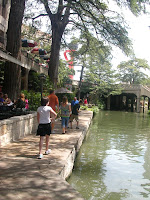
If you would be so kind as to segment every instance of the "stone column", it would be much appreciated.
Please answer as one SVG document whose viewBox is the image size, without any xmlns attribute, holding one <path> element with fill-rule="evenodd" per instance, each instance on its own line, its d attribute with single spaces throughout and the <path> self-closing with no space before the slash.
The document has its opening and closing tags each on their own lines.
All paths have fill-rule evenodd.
<svg viewBox="0 0 150 200">
<path fill-rule="evenodd" d="M 132 97 L 131 100 L 131 112 L 135 111 L 134 110 L 133 106 L 134 102 L 134 97 Z"/>
<path fill-rule="evenodd" d="M 107 101 L 107 110 L 110 110 L 110 104 L 111 96 L 108 96 Z"/>
<path fill-rule="evenodd" d="M 139 114 L 140 110 L 140 96 L 137 96 L 137 111 Z"/>
<path fill-rule="evenodd" d="M 129 100 L 128 96 L 126 96 L 126 111 L 128 111 L 128 100 Z"/>
<path fill-rule="evenodd" d="M 28 90 L 28 80 L 29 70 L 24 68 L 23 70 L 24 70 L 23 76 L 22 79 L 22 89 L 24 90 Z"/>
<path fill-rule="evenodd" d="M 143 106 L 143 112 L 144 114 L 145 106 L 145 97 L 144 95 Z"/>
<path fill-rule="evenodd" d="M 150 98 L 148 96 L 148 109 L 149 111 L 150 103 Z"/>
</svg>

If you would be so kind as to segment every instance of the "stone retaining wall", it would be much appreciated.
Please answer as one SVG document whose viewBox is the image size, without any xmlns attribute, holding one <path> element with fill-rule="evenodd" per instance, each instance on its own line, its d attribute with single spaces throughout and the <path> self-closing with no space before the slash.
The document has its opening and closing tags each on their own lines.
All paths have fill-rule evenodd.
<svg viewBox="0 0 150 200">
<path fill-rule="evenodd" d="M 33 133 L 36 132 L 38 124 L 37 121 L 37 116 L 36 112 L 32 112 L 34 113 L 26 115 L 12 117 L 8 119 L 0 121 L 0 147 L 1 147 L 13 141 L 15 141 L 19 139 L 24 137 L 25 136 Z"/>
<path fill-rule="evenodd" d="M 82 125 L 82 129 L 80 132 L 80 129 L 78 134 L 79 136 L 76 142 L 73 146 L 71 151 L 70 152 L 70 153 L 67 158 L 64 166 L 60 173 L 59 173 L 62 178 L 65 179 L 66 179 L 71 175 L 73 168 L 76 156 L 80 149 L 80 147 L 81 147 L 84 140 L 87 134 L 88 130 L 89 127 L 93 117 L 93 113 L 92 111 L 88 111 L 88 115 L 87 113 L 88 118 L 86 120 L 86 125 L 85 123 L 83 127 Z M 81 122 L 84 118 L 83 116 L 82 119 L 80 115 L 80 120 Z"/>
</svg>

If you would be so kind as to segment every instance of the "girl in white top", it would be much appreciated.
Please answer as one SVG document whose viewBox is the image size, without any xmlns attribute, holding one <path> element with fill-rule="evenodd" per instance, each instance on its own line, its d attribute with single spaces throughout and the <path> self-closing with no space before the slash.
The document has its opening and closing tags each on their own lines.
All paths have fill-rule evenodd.
<svg viewBox="0 0 150 200">
<path fill-rule="evenodd" d="M 46 137 L 46 149 L 45 154 L 47 155 L 49 154 L 51 150 L 49 148 L 49 137 L 51 133 L 51 123 L 50 112 L 54 114 L 55 118 L 57 116 L 56 112 L 49 106 L 48 107 L 49 101 L 50 100 L 46 97 L 47 98 L 42 98 L 41 102 L 41 106 L 37 109 L 37 119 L 39 124 L 38 127 L 37 131 L 37 135 L 40 135 L 39 150 L 39 154 L 38 158 L 41 159 L 43 157 L 42 150 L 44 138 L 45 135 Z"/>
</svg>

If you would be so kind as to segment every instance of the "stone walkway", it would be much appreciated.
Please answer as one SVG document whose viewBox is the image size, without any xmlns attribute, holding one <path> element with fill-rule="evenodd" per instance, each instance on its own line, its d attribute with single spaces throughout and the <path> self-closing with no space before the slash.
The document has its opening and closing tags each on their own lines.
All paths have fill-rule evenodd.
<svg viewBox="0 0 150 200">
<path fill-rule="evenodd" d="M 26 137 L 18 141 L 11 143 L 4 147 L 0 149 L 0 200 L 83 200 L 80 194 L 71 187 L 65 180 L 71 173 L 73 166 L 75 157 L 77 152 L 78 152 L 89 127 L 92 117 L 92 112 L 88 111 L 81 111 L 79 117 L 80 121 L 79 130 L 75 129 L 76 125 L 74 121 L 73 125 L 73 129 L 68 129 L 67 133 L 63 135 L 62 133 L 60 120 L 56 121 L 55 131 L 56 133 L 51 135 L 50 140 L 50 147 L 52 150 L 51 154 L 47 155 L 44 155 L 44 158 L 40 160 L 37 158 L 39 138 L 34 134 Z M 45 150 L 43 148 L 43 153 Z"/>
</svg>

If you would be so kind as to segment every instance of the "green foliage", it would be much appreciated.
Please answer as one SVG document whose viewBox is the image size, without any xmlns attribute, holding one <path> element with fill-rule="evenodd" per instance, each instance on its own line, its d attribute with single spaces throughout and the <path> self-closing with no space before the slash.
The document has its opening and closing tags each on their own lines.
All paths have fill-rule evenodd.
<svg viewBox="0 0 150 200">
<path fill-rule="evenodd" d="M 132 55 L 132 44 L 128 36 L 127 26 L 125 22 L 123 17 L 112 8 L 114 7 L 109 7 L 109 1 L 104 1 L 104 2 L 96 0 L 90 1 L 92 0 L 80 0 L 76 1 L 74 0 L 56 1 L 40 0 L 36 0 L 37 4 L 36 6 L 37 10 L 34 15 L 32 12 L 32 19 L 35 19 L 32 25 L 36 24 L 40 16 L 48 16 L 49 20 L 49 24 L 46 25 L 50 28 L 50 32 L 52 36 L 53 40 L 51 48 L 51 55 L 49 65 L 49 72 L 54 72 L 49 74 L 52 81 L 56 84 L 58 73 L 58 64 L 59 54 L 62 38 L 65 40 L 65 35 L 70 35 L 76 31 L 80 36 L 83 32 L 85 36 L 84 38 L 88 48 L 89 41 L 93 38 L 88 36 L 91 34 L 100 41 L 103 40 L 108 44 L 112 44 L 119 47 L 127 55 Z M 133 13 L 139 13 L 143 10 L 144 6 L 143 1 L 144 1 L 145 5 L 147 1 L 135 0 L 129 0 L 120 1 L 116 0 L 121 7 L 123 5 L 130 8 Z M 25 11 L 29 14 L 30 9 Z M 39 3 L 43 4 L 40 8 Z M 45 12 L 43 12 L 43 7 L 45 8 Z M 64 41 L 65 46 L 67 41 Z M 81 54 L 83 55 L 84 50 Z"/>
<path fill-rule="evenodd" d="M 41 92 L 41 81 L 39 77 L 40 74 L 34 71 L 30 71 L 29 76 L 28 86 L 29 90 L 32 90 L 36 92 Z M 50 80 L 48 76 L 46 76 L 46 80 L 43 81 L 43 91 L 47 93 L 49 93 L 49 88 L 52 88 L 52 82 L 51 84 Z"/>
<path fill-rule="evenodd" d="M 101 100 L 97 101 L 97 104 L 96 104 L 99 109 L 103 110 L 105 107 L 105 105 L 103 101 L 102 100 L 100 101 Z"/>
<path fill-rule="evenodd" d="M 120 93 L 119 87 L 115 84 L 116 80 L 115 72 L 112 68 L 111 63 L 110 64 L 111 59 L 110 55 L 111 49 L 110 47 L 105 45 L 102 41 L 100 42 L 89 33 L 88 35 L 89 39 L 89 47 L 90 48 L 86 49 L 86 43 L 84 37 L 85 37 L 84 33 L 80 39 L 81 44 L 81 47 L 77 53 L 76 51 L 76 57 L 78 58 L 78 62 L 80 61 L 85 67 L 86 68 L 83 75 L 83 80 L 81 89 L 81 93 L 86 92 L 86 93 L 90 93 L 91 99 L 89 100 L 96 104 L 102 97 L 106 97 L 114 93 Z M 82 56 L 82 52 L 85 52 L 84 56 Z M 76 40 L 73 41 L 77 41 L 77 38 Z"/>
<path fill-rule="evenodd" d="M 90 94 L 89 97 L 89 102 L 96 105 L 96 107 L 97 105 L 99 109 L 104 109 L 105 107 L 104 97 L 103 96 L 102 97 L 100 93 L 95 91 L 94 89 Z"/>
<path fill-rule="evenodd" d="M 147 114 L 150 115 L 150 110 L 148 110 Z"/>
<path fill-rule="evenodd" d="M 41 93 L 39 92 L 31 91 L 29 92 L 25 90 L 24 90 L 21 92 L 25 94 L 25 98 L 28 99 L 29 103 L 29 110 L 34 111 L 38 110 L 37 109 L 41 104 Z M 48 93 L 44 93 L 43 96 L 48 96 Z"/>
<path fill-rule="evenodd" d="M 145 74 L 142 70 L 150 69 L 150 67 L 145 59 L 141 59 L 135 58 L 126 62 L 121 62 L 119 66 L 118 64 L 118 67 L 117 67 L 119 71 L 118 76 L 120 80 L 120 81 L 132 84 L 140 84 L 145 81 L 148 77 L 146 73 L 146 71 L 145 70 Z"/>
<path fill-rule="evenodd" d="M 72 84 L 72 82 L 69 77 L 69 75 L 74 75 L 75 73 L 76 72 L 72 69 L 69 69 L 68 64 L 69 63 L 67 63 L 62 60 L 61 59 L 59 63 L 59 67 L 58 72 L 59 70 L 58 77 L 58 85 L 57 83 L 58 88 L 60 87 L 64 87 L 66 83 L 67 84 Z"/>
<path fill-rule="evenodd" d="M 148 78 L 141 81 L 141 84 L 144 85 L 150 86 L 150 78 L 148 76 Z"/>
<path fill-rule="evenodd" d="M 34 71 L 30 71 L 28 78 L 28 86 L 29 90 L 34 90 L 36 92 L 40 92 L 41 88 L 40 90 L 40 85 L 41 83 L 39 78 L 38 77 L 38 73 Z"/>
<path fill-rule="evenodd" d="M 54 4 L 54 1 L 41 0 L 37 0 L 37 4 L 31 5 L 38 9 L 37 10 L 36 14 L 32 13 L 31 12 L 31 16 L 37 18 L 34 21 L 34 23 L 41 20 L 36 16 L 48 16 L 51 22 L 46 26 L 52 26 L 49 30 L 50 32 L 53 28 L 53 24 L 55 27 L 55 23 L 57 23 L 57 29 L 60 33 L 65 35 L 69 34 L 78 30 L 79 33 L 83 33 L 88 34 L 88 32 L 93 35 L 99 39 L 99 41 L 103 39 L 116 46 L 120 48 L 128 55 L 132 52 L 131 46 L 131 42 L 128 37 L 127 27 L 122 16 L 120 15 L 111 8 L 109 8 L 109 4 L 107 1 L 105 2 L 87 0 L 77 1 L 72 0 L 60 1 Z M 133 4 L 133 1 L 127 1 L 118 1 L 118 5 L 122 6 L 122 5 L 132 9 L 133 13 L 140 12 L 143 8 L 139 0 L 134 0 L 135 3 Z M 45 12 L 43 12 L 43 6 L 40 10 L 39 2 L 45 7 Z M 26 9 L 26 13 L 28 17 L 26 19 L 29 17 L 30 9 Z M 88 35 L 86 42 L 88 43 Z M 56 34 L 52 37 L 56 37 Z M 47 17 L 44 18 L 47 19 Z"/>
<path fill-rule="evenodd" d="M 80 106 L 81 111 L 82 110 L 86 110 L 93 111 L 93 113 L 94 115 L 99 112 L 99 110 L 98 106 L 93 106 L 90 108 L 87 107 L 89 106 Z"/>
<path fill-rule="evenodd" d="M 93 111 L 94 115 L 95 114 L 99 112 L 99 107 L 95 106 L 92 106 L 92 108 L 88 108 L 87 110 Z"/>
<path fill-rule="evenodd" d="M 130 0 L 124 1 L 116 0 L 116 2 L 117 2 L 119 6 L 128 6 L 128 7 L 134 15 L 139 16 L 137 15 L 141 14 L 141 12 L 146 13 L 146 4 L 149 4 L 149 0 Z"/>
</svg>

